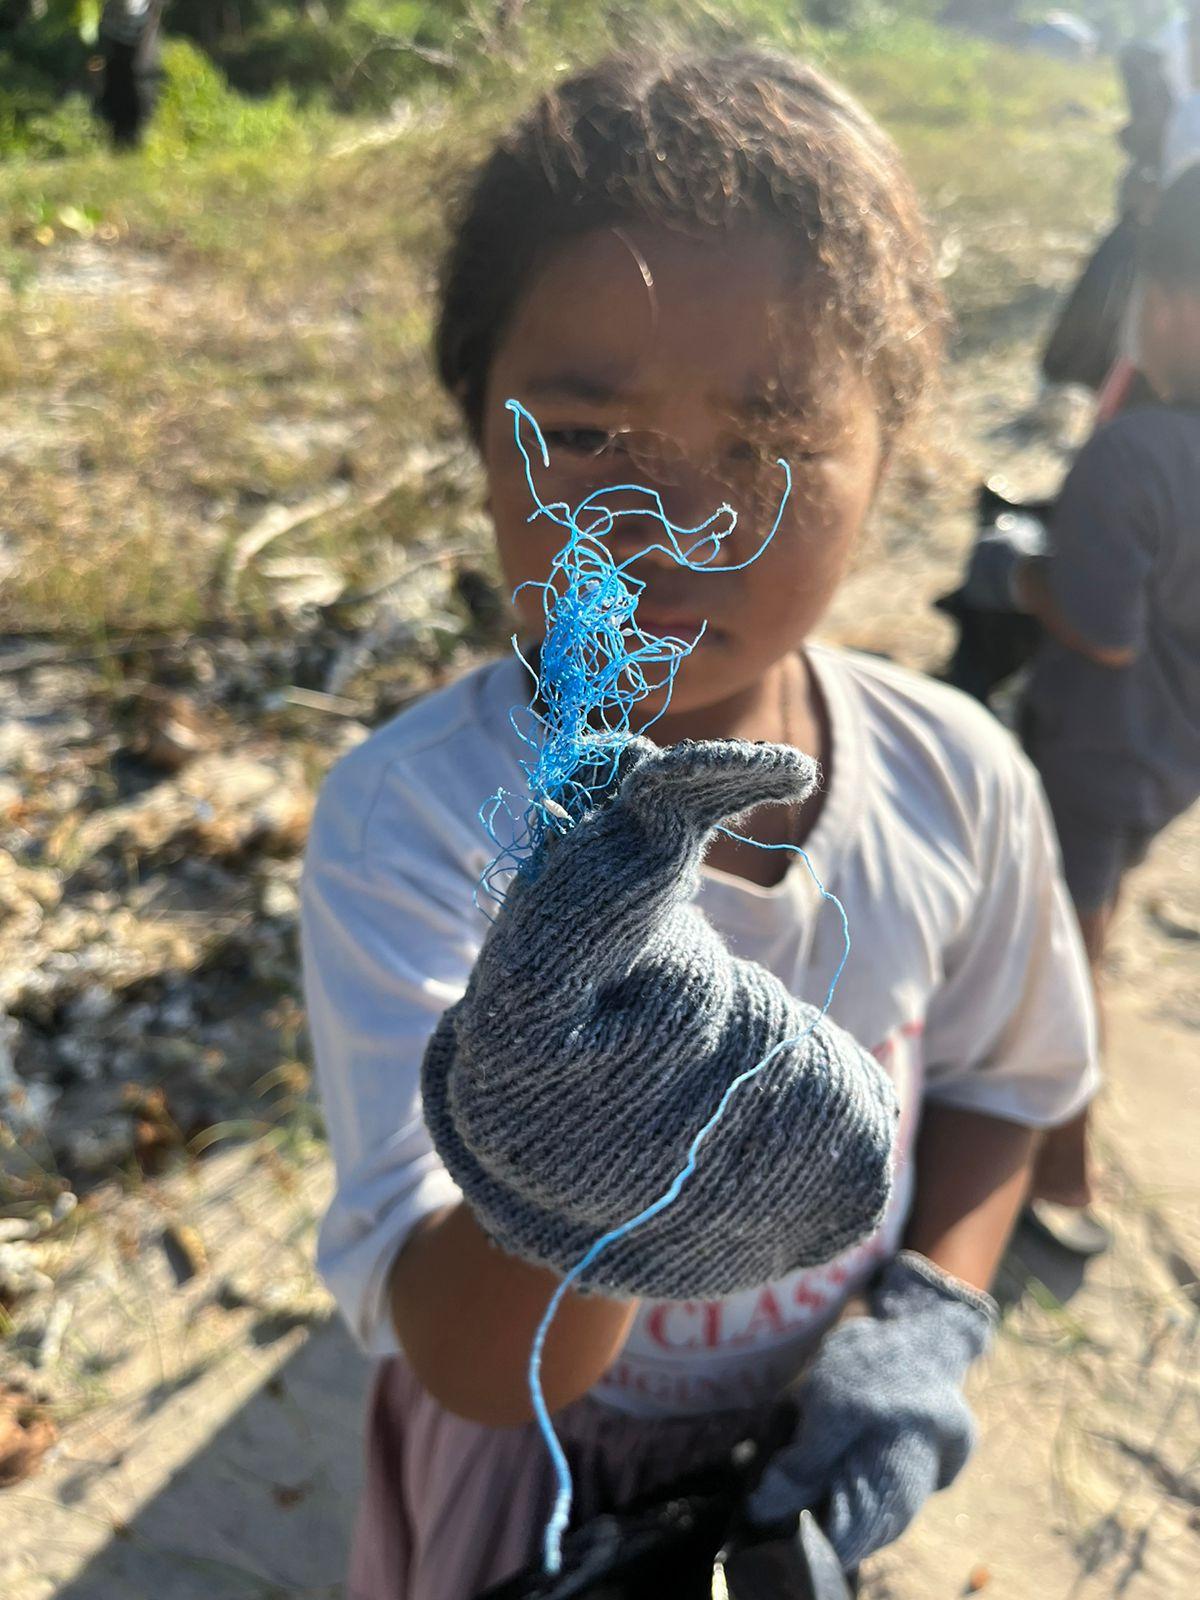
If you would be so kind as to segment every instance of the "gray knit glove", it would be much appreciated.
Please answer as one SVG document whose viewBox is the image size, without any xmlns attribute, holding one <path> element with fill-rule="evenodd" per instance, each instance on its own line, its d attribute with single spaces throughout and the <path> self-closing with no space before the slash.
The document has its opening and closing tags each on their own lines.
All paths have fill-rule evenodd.
<svg viewBox="0 0 1200 1600">
<path fill-rule="evenodd" d="M 975 1425 L 961 1387 L 970 1364 L 987 1350 L 998 1313 L 992 1298 L 948 1276 L 915 1252 L 903 1252 L 881 1272 L 870 1296 L 871 1316 L 850 1318 L 827 1336 L 797 1395 L 801 1416 L 794 1441 L 770 1462 L 748 1506 L 752 1519 L 764 1525 L 791 1520 L 804 1509 L 821 1509 L 825 1529 L 846 1571 L 901 1535 L 932 1493 L 951 1484 L 965 1463 L 974 1443 Z"/>
<path fill-rule="evenodd" d="M 661 751 L 639 739 L 627 750 L 616 796 L 561 835 L 551 835 L 515 881 L 485 942 L 463 998 L 443 1016 L 426 1052 L 422 1079 L 425 1119 L 442 1159 L 485 1230 L 510 1253 L 563 1271 L 575 1265 L 597 1238 L 657 1200 L 683 1166 L 691 1143 L 734 1078 L 792 1038 L 759 1076 L 737 1091 L 674 1204 L 601 1254 L 580 1285 L 613 1294 L 678 1299 L 722 1296 L 831 1258 L 873 1230 L 889 1197 L 896 1104 L 891 1085 L 877 1063 L 845 1032 L 794 997 L 758 964 L 734 958 L 692 901 L 706 842 L 720 820 L 765 801 L 800 801 L 815 784 L 816 766 L 793 748 L 731 741 L 680 744 Z"/>
</svg>

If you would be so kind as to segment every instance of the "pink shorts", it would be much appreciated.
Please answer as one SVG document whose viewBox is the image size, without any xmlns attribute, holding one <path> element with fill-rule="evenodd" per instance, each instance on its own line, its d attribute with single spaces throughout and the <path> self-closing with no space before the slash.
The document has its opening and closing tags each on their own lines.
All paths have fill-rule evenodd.
<svg viewBox="0 0 1200 1600">
<path fill-rule="evenodd" d="M 346 1600 L 473 1600 L 484 1589 L 535 1561 L 553 1496 L 553 1475 L 542 1439 L 532 1424 L 507 1429 L 489 1428 L 462 1420 L 443 1409 L 423 1390 L 403 1360 L 393 1358 L 380 1364 L 368 1406 L 365 1483 L 351 1558 Z M 688 1473 L 722 1461 L 737 1441 L 766 1429 L 769 1414 L 725 1413 L 704 1418 L 639 1420 L 584 1397 L 554 1419 L 575 1476 L 575 1516 L 583 1518 L 617 1508 Z"/>
</svg>

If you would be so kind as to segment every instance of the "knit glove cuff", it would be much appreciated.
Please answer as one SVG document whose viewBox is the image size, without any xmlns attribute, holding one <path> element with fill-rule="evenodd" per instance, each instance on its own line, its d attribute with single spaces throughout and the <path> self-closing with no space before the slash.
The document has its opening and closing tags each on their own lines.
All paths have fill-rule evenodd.
<svg viewBox="0 0 1200 1600">
<path fill-rule="evenodd" d="M 904 1249 L 884 1267 L 871 1286 L 868 1301 L 874 1316 L 890 1319 L 941 1308 L 947 1327 L 955 1329 L 969 1351 L 968 1362 L 976 1359 L 986 1351 L 999 1318 L 999 1308 L 992 1296 L 947 1273 L 919 1252 Z"/>
</svg>

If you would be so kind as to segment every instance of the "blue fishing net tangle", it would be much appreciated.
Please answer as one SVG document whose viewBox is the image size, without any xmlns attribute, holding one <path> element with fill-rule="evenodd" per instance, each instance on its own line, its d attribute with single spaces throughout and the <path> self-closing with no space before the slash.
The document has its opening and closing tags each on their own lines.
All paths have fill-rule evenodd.
<svg viewBox="0 0 1200 1600">
<path fill-rule="evenodd" d="M 693 640 L 648 634 L 637 624 L 636 611 L 646 582 L 635 573 L 638 562 L 652 552 L 665 554 L 682 567 L 716 574 L 739 570 L 755 561 L 777 533 L 791 493 L 791 469 L 779 461 L 785 483 L 773 524 L 754 553 L 735 566 L 712 566 L 738 524 L 738 514 L 727 502 L 693 528 L 672 523 L 659 492 L 637 484 L 613 484 L 593 491 L 576 505 L 544 501 L 538 488 L 527 432 L 542 468 L 550 467 L 550 453 L 538 421 L 518 400 L 506 401 L 534 508 L 528 521 L 547 519 L 562 529 L 565 535 L 545 580 L 519 586 L 540 590 L 546 631 L 535 665 L 524 656 L 515 635 L 512 644 L 534 684 L 529 704 L 512 712 L 512 724 L 527 753 L 520 761 L 528 791 L 524 798 L 500 789 L 484 806 L 480 817 L 497 851 L 481 882 L 490 899 L 503 902 L 502 882 L 533 860 L 547 831 L 566 832 L 611 789 L 622 753 L 633 732 L 636 710 L 650 695 L 665 691 L 660 709 L 636 728 L 643 733 L 667 710 L 677 670 L 702 637 L 704 626 Z M 621 517 L 653 523 L 662 536 L 620 562 L 606 542 Z"/>
</svg>

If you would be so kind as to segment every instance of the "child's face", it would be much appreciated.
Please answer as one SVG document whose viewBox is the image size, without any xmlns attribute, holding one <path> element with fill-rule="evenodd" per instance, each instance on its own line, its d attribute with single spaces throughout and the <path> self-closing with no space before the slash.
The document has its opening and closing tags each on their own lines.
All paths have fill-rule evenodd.
<svg viewBox="0 0 1200 1600">
<path fill-rule="evenodd" d="M 1149 279 L 1144 285 L 1139 320 L 1139 358 L 1142 369 L 1156 394 L 1166 401 L 1200 399 L 1200 295 L 1188 289 L 1171 288 Z"/>
<path fill-rule="evenodd" d="M 644 631 L 692 638 L 706 620 L 705 638 L 680 672 L 673 702 L 677 711 L 698 710 L 747 689 L 808 635 L 825 610 L 845 567 L 878 482 L 883 458 L 880 429 L 868 383 L 841 352 L 812 285 L 796 281 L 785 241 L 768 232 L 688 237 L 659 228 L 632 225 L 585 235 L 554 254 L 519 306 L 490 372 L 482 449 L 502 566 L 511 590 L 527 579 L 544 580 L 564 532 L 545 517 L 529 524 L 530 499 L 505 400 L 516 397 L 539 419 L 551 453 L 550 469 L 534 471 L 543 500 L 577 503 L 596 487 L 631 481 L 660 491 L 671 521 L 686 527 L 701 523 L 726 499 L 739 513 L 739 527 L 706 572 L 692 572 L 656 555 L 634 568 L 647 584 L 637 616 Z M 620 560 L 662 536 L 652 519 L 620 518 L 608 542 Z M 784 484 L 776 458 L 787 458 L 795 479 L 792 499 L 777 535 L 760 559 L 740 571 L 726 571 L 754 552 L 772 523 Z M 542 627 L 541 596 L 528 589 L 517 600 L 524 621 L 535 634 Z"/>
</svg>

